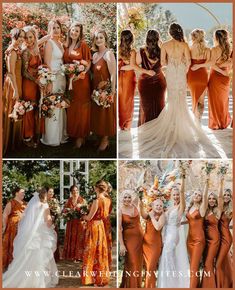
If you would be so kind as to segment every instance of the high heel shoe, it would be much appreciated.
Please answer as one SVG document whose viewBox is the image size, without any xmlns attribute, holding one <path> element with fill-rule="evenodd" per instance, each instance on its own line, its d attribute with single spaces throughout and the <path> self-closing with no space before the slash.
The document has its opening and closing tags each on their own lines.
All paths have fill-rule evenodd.
<svg viewBox="0 0 235 290">
<path fill-rule="evenodd" d="M 98 152 L 102 152 L 108 149 L 110 145 L 109 142 L 109 140 L 104 140 L 106 141 L 101 141 L 100 146 L 99 144 Z"/>
</svg>

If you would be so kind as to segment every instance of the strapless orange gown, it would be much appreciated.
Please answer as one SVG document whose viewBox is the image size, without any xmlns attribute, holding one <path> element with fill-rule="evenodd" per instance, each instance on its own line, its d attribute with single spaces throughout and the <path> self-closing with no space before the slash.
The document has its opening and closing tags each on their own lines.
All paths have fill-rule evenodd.
<svg viewBox="0 0 235 290">
<path fill-rule="evenodd" d="M 8 220 L 7 224 L 6 229 L 3 235 L 2 250 L 3 256 L 2 261 L 3 269 L 5 270 L 11 262 L 13 259 L 13 243 L 17 233 L 18 224 L 26 207 L 26 203 L 24 201 L 22 204 L 13 198 L 10 202 L 11 204 L 11 212 L 9 216 L 8 215 Z"/>
<path fill-rule="evenodd" d="M 206 240 L 205 242 L 204 225 L 204 219 L 200 214 L 199 210 L 195 210 L 195 211 L 191 213 L 187 212 L 186 217 L 188 219 L 189 227 L 189 229 L 187 241 L 187 246 L 190 262 L 190 269 L 191 273 L 190 282 L 190 288 L 198 288 L 199 286 L 200 281 L 200 277 L 197 277 L 196 272 L 198 272 L 200 263 L 203 253 L 205 246 Z"/>
<path fill-rule="evenodd" d="M 218 227 L 218 220 L 214 214 L 212 214 L 206 217 L 205 220 L 205 229 L 206 243 L 206 247 L 204 257 L 204 265 L 202 281 L 202 288 L 216 288 L 215 270 L 214 266 L 220 243 L 220 235 Z"/>
<path fill-rule="evenodd" d="M 31 138 L 35 136 L 39 131 L 38 114 L 36 110 L 34 110 L 27 112 L 23 117 L 23 137 L 26 138 Z M 22 95 L 24 100 L 27 101 L 31 101 L 36 103 L 37 104 L 39 100 L 39 94 L 40 96 L 39 88 L 35 81 L 33 81 L 25 77 L 23 77 L 22 90 Z M 28 67 L 28 73 L 30 73 L 33 77 L 37 78 L 37 69 L 41 64 L 41 60 L 39 55 L 31 55 L 29 60 Z"/>
<path fill-rule="evenodd" d="M 227 128 L 230 123 L 231 119 L 229 111 L 229 98 L 230 80 L 229 76 L 225 76 L 216 71 L 212 69 L 211 70 L 208 86 L 208 95 L 209 117 L 209 128 L 214 129 L 223 129 Z"/>
<path fill-rule="evenodd" d="M 227 217 L 225 213 L 223 213 L 219 222 L 219 228 L 221 236 L 221 239 L 219 251 L 217 258 L 216 265 L 216 280 L 217 288 L 232 288 L 233 282 L 232 278 L 233 274 L 231 262 L 231 258 L 229 252 L 230 248 L 232 244 L 232 235 L 230 231 L 229 226 L 231 219 Z"/>
<path fill-rule="evenodd" d="M 154 227 L 151 221 L 151 219 L 148 219 L 146 225 L 146 231 L 144 235 L 143 248 L 143 254 L 147 273 L 148 272 L 145 279 L 145 288 L 156 288 L 156 277 L 153 271 L 157 271 L 159 259 L 161 255 L 163 245 L 161 231 L 157 231 Z"/>
<path fill-rule="evenodd" d="M 201 64 L 205 63 L 206 60 L 201 60 L 191 59 L 191 65 L 187 75 L 187 80 L 188 86 L 190 90 L 192 98 L 192 106 L 194 114 L 197 109 L 198 102 L 200 97 L 206 89 L 208 84 L 208 73 L 206 68 L 201 68 L 195 71 L 193 71 L 192 72 L 191 67 L 196 64 Z"/>
<path fill-rule="evenodd" d="M 125 262 L 122 280 L 120 288 L 141 288 L 142 280 L 142 275 L 141 275 L 143 259 L 143 233 L 140 222 L 140 218 L 139 214 L 134 217 L 128 215 L 122 214 L 122 218 L 123 238 L 127 251 L 125 258 Z M 132 274 L 135 272 L 136 275 Z"/>
<path fill-rule="evenodd" d="M 126 129 L 130 129 L 131 127 L 133 117 L 134 107 L 134 97 L 136 85 L 136 78 L 135 71 L 133 70 L 128 71 L 120 70 L 121 67 L 125 65 L 124 61 L 121 59 L 119 59 L 119 63 L 118 88 L 118 95 L 119 117 L 119 125 L 122 130 Z"/>
</svg>

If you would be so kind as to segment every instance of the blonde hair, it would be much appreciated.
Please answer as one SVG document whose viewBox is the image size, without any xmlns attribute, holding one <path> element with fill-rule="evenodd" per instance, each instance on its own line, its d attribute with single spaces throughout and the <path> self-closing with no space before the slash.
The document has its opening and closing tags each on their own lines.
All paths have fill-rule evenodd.
<svg viewBox="0 0 235 290">
<path fill-rule="evenodd" d="M 211 195 L 216 199 L 216 203 L 214 207 L 213 208 L 209 208 L 209 204 L 207 209 L 206 212 L 206 216 L 207 216 L 210 210 L 211 210 L 214 215 L 217 216 L 218 216 L 218 196 L 213 192 L 211 192 L 208 196 L 208 200 Z"/>
<path fill-rule="evenodd" d="M 205 31 L 202 29 L 195 29 L 190 33 L 191 37 L 191 38 L 193 42 L 194 43 L 198 45 L 199 53 L 201 55 L 203 55 L 205 53 L 207 46 L 206 47 L 205 35 Z"/>
<path fill-rule="evenodd" d="M 134 197 L 135 199 L 135 194 L 134 190 L 128 189 L 127 189 L 123 191 L 120 196 L 120 200 L 123 201 L 125 195 L 127 194 L 131 196 L 133 202 Z"/>
<path fill-rule="evenodd" d="M 232 193 L 231 189 L 226 189 L 225 192 L 229 192 L 231 199 L 225 209 L 225 206 L 224 208 L 224 212 L 226 216 L 230 218 L 233 211 L 233 206 L 232 197 Z"/>
<path fill-rule="evenodd" d="M 201 190 L 200 189 L 196 189 L 196 191 L 195 189 L 192 196 L 191 196 L 189 204 L 186 211 L 189 212 L 192 207 L 194 203 L 194 198 L 195 192 L 200 192 L 202 194 Z M 203 198 L 202 196 L 200 203 L 200 205 L 201 205 Z"/>
</svg>

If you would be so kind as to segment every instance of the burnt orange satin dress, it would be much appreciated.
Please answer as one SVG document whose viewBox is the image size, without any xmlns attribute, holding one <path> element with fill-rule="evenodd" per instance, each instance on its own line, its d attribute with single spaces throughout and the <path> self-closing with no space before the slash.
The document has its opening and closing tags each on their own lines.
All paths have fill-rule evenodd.
<svg viewBox="0 0 235 290">
<path fill-rule="evenodd" d="M 2 141 L 3 151 L 3 155 L 5 155 L 8 149 L 14 150 L 17 147 L 22 144 L 22 119 L 15 121 L 8 117 L 12 113 L 15 102 L 13 99 L 13 94 L 14 92 L 11 80 L 9 74 L 9 68 L 7 68 L 8 71 L 4 81 L 2 98 L 3 122 L 2 127 L 3 125 L 3 136 Z M 8 59 L 12 53 L 17 53 L 17 58 L 15 66 L 15 74 L 19 97 L 21 100 L 22 96 L 22 86 L 21 65 L 22 67 L 21 50 L 12 48 L 6 51 L 6 63 L 8 63 Z"/>
<path fill-rule="evenodd" d="M 125 246 L 127 250 L 125 257 L 125 261 L 122 280 L 120 288 L 141 288 L 142 280 L 142 275 L 141 275 L 143 260 L 143 233 L 140 222 L 140 217 L 138 213 L 135 217 L 132 217 L 122 213 L 122 218 L 123 238 Z"/>
<path fill-rule="evenodd" d="M 208 86 L 208 96 L 209 118 L 209 128 L 214 129 L 223 129 L 227 128 L 230 123 L 231 119 L 229 111 L 229 96 L 230 84 L 230 80 L 229 76 L 225 76 L 216 71 L 212 69 L 211 70 Z"/>
<path fill-rule="evenodd" d="M 91 97 L 91 87 L 90 76 L 87 72 L 84 79 L 80 79 L 73 82 L 73 88 L 71 92 L 71 97 L 72 97 L 70 106 L 67 110 L 67 132 L 70 137 L 75 138 L 84 138 L 89 135 L 90 131 L 90 118 L 91 100 L 90 95 Z M 64 56 L 64 63 L 73 63 L 73 60 L 79 61 L 84 60 L 88 62 L 91 61 L 91 53 L 89 48 L 87 44 L 83 41 L 80 46 L 80 47 L 70 52 L 68 48 L 65 49 Z"/>
<path fill-rule="evenodd" d="M 186 217 L 188 220 L 189 226 L 189 230 L 187 240 L 187 246 L 190 262 L 190 269 L 191 273 L 190 282 L 190 288 L 197 288 L 199 287 L 200 279 L 196 274 L 199 270 L 200 261 L 201 261 L 206 241 L 205 242 L 204 225 L 204 219 L 200 214 L 199 210 L 196 210 L 191 213 L 187 212 Z"/>
<path fill-rule="evenodd" d="M 214 214 L 211 214 L 205 218 L 204 224 L 205 228 L 206 246 L 204 256 L 204 265 L 202 281 L 202 288 L 216 288 L 215 269 L 214 264 L 215 266 L 215 261 L 218 251 L 220 243 L 220 235 L 218 227 L 218 220 Z"/>
<path fill-rule="evenodd" d="M 216 266 L 216 280 L 217 288 L 232 288 L 233 286 L 233 282 L 232 280 L 233 274 L 231 262 L 231 258 L 229 252 L 230 248 L 232 244 L 232 235 L 230 231 L 229 226 L 231 219 L 227 217 L 225 213 L 223 213 L 219 222 L 219 227 L 221 238 L 219 252 L 217 257 Z"/>
<path fill-rule="evenodd" d="M 26 203 L 24 201 L 22 204 L 13 198 L 10 202 L 11 204 L 11 212 L 8 218 L 6 229 L 3 235 L 2 250 L 3 256 L 2 261 L 3 269 L 5 270 L 11 262 L 13 259 L 13 242 L 17 233 L 18 224 L 26 207 Z"/>
<path fill-rule="evenodd" d="M 114 97 L 114 103 L 108 108 L 103 108 L 102 106 L 98 106 L 94 101 L 92 101 L 91 110 L 91 131 L 96 134 L 100 136 L 114 136 L 116 133 L 116 100 Z M 103 57 L 102 57 L 94 64 L 92 64 L 92 74 L 93 72 L 92 88 L 95 89 L 97 88 L 100 82 L 110 80 L 110 74 L 108 68 L 107 63 Z"/>
<path fill-rule="evenodd" d="M 91 221 L 88 222 L 87 227 L 85 239 L 85 246 L 83 264 L 82 268 L 83 272 L 82 279 L 82 285 L 96 284 L 98 286 L 106 286 L 109 282 L 109 268 L 108 251 L 107 242 L 104 223 L 103 221 L 106 217 L 106 209 L 109 204 L 106 198 L 102 197 L 98 197 L 98 209 Z"/>
<path fill-rule="evenodd" d="M 193 65 L 198 64 L 202 64 L 206 62 L 207 61 L 203 59 L 201 60 L 191 59 L 191 65 L 187 75 L 187 80 L 188 86 L 190 90 L 192 98 L 192 108 L 194 113 L 196 112 L 199 100 L 199 99 L 203 93 L 206 89 L 208 84 L 208 73 L 206 68 L 201 68 L 195 71 L 192 71 L 191 68 Z"/>
<path fill-rule="evenodd" d="M 156 288 L 156 277 L 154 273 L 158 269 L 158 265 L 159 259 L 161 255 L 163 245 L 162 240 L 161 230 L 157 231 L 154 227 L 151 221 L 151 219 L 148 219 L 146 225 L 146 231 L 144 235 L 143 248 L 143 254 L 147 273 L 148 272 L 145 279 L 145 288 Z"/>
<path fill-rule="evenodd" d="M 73 219 L 69 221 L 68 221 L 66 225 L 66 230 L 64 244 L 63 254 L 63 258 L 67 260 L 82 260 L 83 258 L 84 246 L 85 230 L 84 223 L 79 219 Z M 73 204 L 72 199 L 72 197 L 70 197 L 65 205 L 65 208 L 73 208 L 75 209 L 77 205 L 83 203 L 83 197 L 79 196 L 76 204 Z"/>
<path fill-rule="evenodd" d="M 140 51 L 142 62 L 142 68 L 149 70 L 153 70 L 157 73 L 152 77 L 146 74 L 141 74 L 138 81 L 138 88 L 140 95 L 140 102 L 139 117 L 138 126 L 139 126 L 158 117 L 165 105 L 166 81 L 161 69 L 160 60 L 153 64 L 149 60 L 143 47 Z"/>
<path fill-rule="evenodd" d="M 119 63 L 118 64 L 119 68 L 118 81 L 118 100 L 119 112 L 118 110 L 119 116 L 119 125 L 122 130 L 129 129 L 131 128 L 133 116 L 134 108 L 134 97 L 136 85 L 136 78 L 135 71 L 133 70 L 128 71 L 120 70 L 122 66 L 126 65 L 123 59 L 119 59 Z"/>
<path fill-rule="evenodd" d="M 39 128 L 37 112 L 34 108 L 34 110 L 27 112 L 23 117 L 23 138 L 30 138 L 34 137 L 38 132 L 39 134 Z M 23 99 L 26 101 L 31 101 L 36 103 L 34 104 L 37 104 L 39 100 L 40 96 L 39 88 L 37 84 L 33 81 L 29 79 L 25 76 L 23 76 L 22 91 Z M 27 72 L 32 76 L 32 77 L 37 78 L 37 69 L 41 64 L 41 59 L 39 55 L 30 55 Z"/>
</svg>

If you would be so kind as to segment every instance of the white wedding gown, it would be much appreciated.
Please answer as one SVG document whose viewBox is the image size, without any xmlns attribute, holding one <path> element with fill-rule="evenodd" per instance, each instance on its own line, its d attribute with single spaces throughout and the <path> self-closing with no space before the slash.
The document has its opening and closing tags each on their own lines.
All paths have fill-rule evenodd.
<svg viewBox="0 0 235 290">
<path fill-rule="evenodd" d="M 44 217 L 45 210 L 48 208 L 48 204 L 41 203 L 38 196 L 38 193 L 35 193 L 33 198 L 29 202 L 22 219 L 19 224 L 17 236 L 15 237 L 14 242 L 13 260 L 6 271 L 3 275 L 3 288 L 48 288 L 55 287 L 58 283 L 58 272 L 54 257 L 54 251 L 56 250 L 57 238 L 56 232 L 51 227 L 49 228 L 45 222 Z"/>
<path fill-rule="evenodd" d="M 207 129 L 205 133 L 199 123 L 195 119 L 193 113 L 189 110 L 186 99 L 187 83 L 186 75 L 187 73 L 186 66 L 183 61 L 168 58 L 168 63 L 165 76 L 167 84 L 167 98 L 165 107 L 157 118 L 150 121 L 137 128 L 131 130 L 131 132 L 121 130 L 119 134 L 119 153 L 121 158 L 197 158 L 219 158 L 224 157 L 224 153 L 220 143 L 224 141 L 224 145 L 230 153 L 232 149 L 232 130 L 228 130 L 217 132 Z M 220 140 L 216 135 L 219 134 Z"/>
<path fill-rule="evenodd" d="M 66 113 L 65 109 L 55 108 L 53 111 L 53 117 L 49 118 L 45 118 L 45 134 L 42 135 L 41 142 L 46 145 L 54 146 L 58 146 L 63 143 L 65 143 L 68 137 L 67 134 L 67 120 Z M 52 46 L 52 53 L 51 62 L 50 66 L 52 70 L 56 75 L 56 80 L 52 84 L 52 93 L 64 93 L 66 86 L 66 81 L 65 76 L 62 75 L 61 70 L 61 66 L 63 63 L 63 53 L 59 47 L 55 43 L 53 40 L 49 40 Z"/>
<path fill-rule="evenodd" d="M 189 277 L 190 268 L 187 251 L 185 236 L 183 226 L 180 226 L 180 221 L 181 219 L 178 214 L 178 208 L 173 208 L 170 212 L 166 214 L 167 219 L 163 231 L 163 249 L 158 270 L 157 288 L 189 288 L 190 284 L 190 275 Z"/>
</svg>

